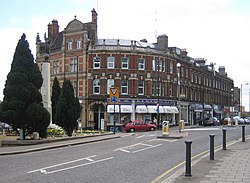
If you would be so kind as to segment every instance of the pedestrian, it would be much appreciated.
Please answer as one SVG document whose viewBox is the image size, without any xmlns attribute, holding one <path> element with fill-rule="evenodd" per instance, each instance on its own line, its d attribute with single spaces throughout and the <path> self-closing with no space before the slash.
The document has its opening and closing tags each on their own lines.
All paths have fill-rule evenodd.
<svg viewBox="0 0 250 183">
<path fill-rule="evenodd" d="M 153 122 L 155 124 L 157 124 L 157 120 L 156 117 L 154 117 Z"/>
</svg>

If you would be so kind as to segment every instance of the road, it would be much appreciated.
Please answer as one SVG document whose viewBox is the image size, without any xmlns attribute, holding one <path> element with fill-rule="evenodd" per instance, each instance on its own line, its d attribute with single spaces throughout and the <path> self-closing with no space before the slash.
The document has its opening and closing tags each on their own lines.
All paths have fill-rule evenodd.
<svg viewBox="0 0 250 183">
<path fill-rule="evenodd" d="M 165 172 L 185 161 L 185 140 L 192 140 L 192 157 L 209 149 L 209 134 L 215 134 L 215 146 L 222 145 L 222 127 L 218 127 L 209 127 L 190 129 L 186 130 L 190 133 L 187 137 L 180 139 L 160 139 L 156 137 L 162 134 L 160 131 L 148 132 L 137 132 L 134 134 L 128 134 L 121 138 L 80 145 L 30 153 L 24 154 L 4 156 L 0 157 L 0 183 L 35 182 L 43 183 L 54 182 L 72 182 L 76 183 L 80 182 L 107 183 L 124 183 L 131 182 L 129 183 L 151 182 Z M 241 138 L 241 127 L 227 127 L 227 142 Z M 246 126 L 246 135 L 250 134 L 250 126 Z"/>
</svg>

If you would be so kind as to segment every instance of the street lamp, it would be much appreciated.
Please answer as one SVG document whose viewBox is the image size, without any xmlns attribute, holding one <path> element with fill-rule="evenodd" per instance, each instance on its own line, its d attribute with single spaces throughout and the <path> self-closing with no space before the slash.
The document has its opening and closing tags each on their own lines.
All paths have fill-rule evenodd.
<svg viewBox="0 0 250 183">
<path fill-rule="evenodd" d="M 179 122 L 179 134 L 181 131 L 180 123 L 181 117 L 181 112 L 180 97 L 180 70 L 181 64 L 179 63 L 177 63 L 177 67 L 178 81 L 178 101 L 179 115 L 179 120 L 178 118 Z"/>
<path fill-rule="evenodd" d="M 232 113 L 231 114 L 233 118 L 234 115 L 234 88 L 232 88 L 231 91 L 231 111 Z"/>
<path fill-rule="evenodd" d="M 238 116 L 242 117 L 242 107 L 241 107 L 243 102 L 242 101 L 242 86 L 245 85 L 249 85 L 249 83 L 244 83 L 246 84 L 241 84 L 241 88 L 240 92 L 241 96 L 240 103 L 239 108 L 240 106 L 240 115 Z"/>
<path fill-rule="evenodd" d="M 159 104 L 160 106 L 159 102 L 160 92 L 159 83 L 159 79 L 161 78 L 159 78 L 160 60 L 158 55 L 158 60 L 157 64 L 158 62 L 157 67 L 157 126 L 158 130 L 160 126 L 159 123 L 160 125 L 159 112 Z"/>
</svg>

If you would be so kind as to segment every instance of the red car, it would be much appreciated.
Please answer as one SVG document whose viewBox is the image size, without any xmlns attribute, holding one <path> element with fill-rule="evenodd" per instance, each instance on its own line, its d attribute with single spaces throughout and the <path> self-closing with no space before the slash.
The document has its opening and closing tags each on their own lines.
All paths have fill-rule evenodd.
<svg viewBox="0 0 250 183">
<path fill-rule="evenodd" d="M 154 124 L 150 124 L 144 123 L 143 122 L 142 120 L 135 120 L 137 121 L 133 121 L 125 125 L 124 130 L 128 132 L 141 131 L 153 131 L 158 127 Z"/>
</svg>

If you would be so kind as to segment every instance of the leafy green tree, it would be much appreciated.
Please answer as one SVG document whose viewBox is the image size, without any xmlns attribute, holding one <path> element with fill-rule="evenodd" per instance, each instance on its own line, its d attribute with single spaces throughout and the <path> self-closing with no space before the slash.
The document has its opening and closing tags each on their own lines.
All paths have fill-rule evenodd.
<svg viewBox="0 0 250 183">
<path fill-rule="evenodd" d="M 50 114 L 47 110 L 43 110 L 42 99 L 41 93 L 39 91 L 43 83 L 43 79 L 40 71 L 37 64 L 35 63 L 27 42 L 25 34 L 23 34 L 17 45 L 14 55 L 12 64 L 11 65 L 11 69 L 7 76 L 7 78 L 3 94 L 4 94 L 4 98 L 0 108 L 0 116 L 2 121 L 6 122 L 11 125 L 15 129 L 19 128 L 23 130 L 23 134 L 19 135 L 25 139 L 25 134 L 24 134 L 27 129 L 45 131 L 50 122 L 50 120 L 46 117 Z"/>
<path fill-rule="evenodd" d="M 56 107 L 59 100 L 60 95 L 61 91 L 61 90 L 58 79 L 56 78 L 58 77 L 55 77 L 53 82 L 52 91 L 51 101 L 52 105 L 52 121 L 55 125 L 56 123 L 55 115 L 56 113 Z"/>
<path fill-rule="evenodd" d="M 74 90 L 72 85 L 70 81 L 68 80 L 64 80 L 64 81 L 59 99 L 59 100 L 56 107 L 56 114 L 55 116 L 57 124 L 56 122 L 56 124 L 60 126 L 65 130 L 68 135 L 68 136 L 72 136 L 72 134 L 73 130 L 77 127 L 78 123 L 77 124 L 77 119 L 79 119 L 80 115 L 80 111 L 81 109 L 79 101 L 74 95 Z"/>
</svg>

